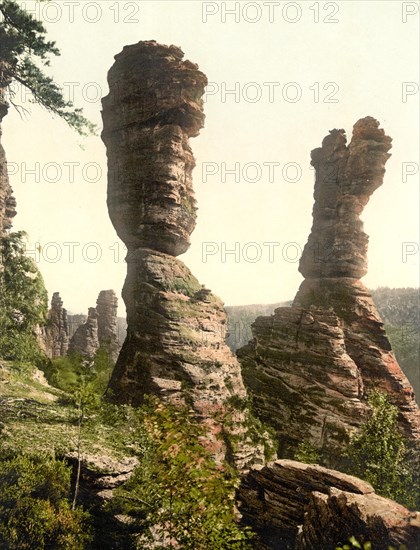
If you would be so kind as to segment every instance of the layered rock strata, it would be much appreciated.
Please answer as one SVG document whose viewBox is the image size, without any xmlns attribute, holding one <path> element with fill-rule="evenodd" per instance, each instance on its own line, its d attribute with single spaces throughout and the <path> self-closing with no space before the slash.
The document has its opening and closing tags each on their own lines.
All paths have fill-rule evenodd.
<svg viewBox="0 0 420 550">
<path fill-rule="evenodd" d="M 111 219 L 118 234 L 128 248 L 128 272 L 122 295 L 127 308 L 127 335 L 110 382 L 110 393 L 116 401 L 142 404 L 145 395 L 153 393 L 168 401 L 188 404 L 207 427 L 209 448 L 218 459 L 229 458 L 241 468 L 256 460 L 262 461 L 261 451 L 246 436 L 249 419 L 244 407 L 246 396 L 238 362 L 224 342 L 226 317 L 222 302 L 200 284 L 190 271 L 176 256 L 186 251 L 190 243 L 190 235 L 195 226 L 196 206 L 192 184 L 192 173 L 195 163 L 188 138 L 197 136 L 204 120 L 202 97 L 207 80 L 195 64 L 183 59 L 183 52 L 175 46 L 163 46 L 153 42 L 142 42 L 123 48 L 108 76 L 110 92 L 103 100 L 103 140 L 107 146 L 108 166 L 108 206 Z"/>
<path fill-rule="evenodd" d="M 251 526 L 258 535 L 252 546 L 257 550 L 334 550 L 340 541 L 344 545 L 349 537 L 354 536 L 360 540 L 370 541 L 373 548 L 399 547 L 404 543 L 408 549 L 417 548 L 420 540 L 420 513 L 410 511 L 393 501 L 376 495 L 371 485 L 354 477 L 316 465 L 305 464 L 289 460 L 279 460 L 258 469 L 253 469 L 244 477 L 238 490 L 239 506 L 243 523 Z"/>
<path fill-rule="evenodd" d="M 45 350 L 48 357 L 54 358 L 66 355 L 69 345 L 69 332 L 67 311 L 63 306 L 63 302 L 58 292 L 55 292 L 52 297 L 50 309 L 48 313 L 48 318 L 44 333 Z"/>
<path fill-rule="evenodd" d="M 97 301 L 96 310 L 98 315 L 97 319 L 98 325 L 98 339 L 100 348 L 105 350 L 109 353 L 112 360 L 114 363 L 116 361 L 120 347 L 118 340 L 117 329 L 117 321 L 118 299 L 114 291 L 115 290 L 104 290 L 99 293 Z"/>
<path fill-rule="evenodd" d="M 324 449 L 334 465 L 340 460 L 340 449 L 349 432 L 361 423 L 368 411 L 366 396 L 373 387 L 388 393 L 400 412 L 400 427 L 407 437 L 417 441 L 420 436 L 419 410 L 414 399 L 413 389 L 397 363 L 371 295 L 360 279 L 367 271 L 367 236 L 363 231 L 363 224 L 359 217 L 370 196 L 382 184 L 391 141 L 373 117 L 366 117 L 355 124 L 351 142 L 347 146 L 344 130 L 334 130 L 323 140 L 322 147 L 312 151 L 311 162 L 316 172 L 312 230 L 301 257 L 299 269 L 305 278 L 291 307 L 279 307 L 271 317 L 258 317 L 252 326 L 253 340 L 238 352 L 243 368 L 244 379 L 253 397 L 256 409 L 262 418 L 277 430 L 281 456 L 293 456 L 298 442 L 306 440 Z"/>
<path fill-rule="evenodd" d="M 122 486 L 131 476 L 138 463 L 137 459 L 133 457 L 125 457 L 118 460 L 108 455 L 92 454 L 85 454 L 81 457 L 78 499 L 78 504 L 89 510 L 92 519 L 94 539 L 91 544 L 91 548 L 100 548 L 104 550 L 133 548 L 136 531 L 136 526 L 128 521 L 126 516 L 110 513 L 109 503 L 112 499 L 114 490 Z M 75 483 L 79 464 L 77 452 L 69 452 L 64 457 L 67 463 L 72 467 L 73 473 L 72 483 Z"/>
<path fill-rule="evenodd" d="M 93 357 L 99 348 L 98 327 L 98 314 L 96 308 L 91 307 L 88 311 L 88 316 L 86 322 L 78 327 L 71 339 L 68 350 L 68 354 L 78 354 L 87 357 Z"/>
<path fill-rule="evenodd" d="M 2 132 L 2 128 L 1 124 L 4 117 L 8 111 L 8 104 L 4 96 L 4 89 L 2 86 L 2 82 L 0 80 L 0 237 L 1 239 L 12 226 L 12 220 L 16 213 L 16 201 L 13 196 L 13 192 L 9 182 L 6 157 L 4 149 L 1 142 Z M 0 274 L 2 270 L 1 259 L 0 259 Z"/>
</svg>

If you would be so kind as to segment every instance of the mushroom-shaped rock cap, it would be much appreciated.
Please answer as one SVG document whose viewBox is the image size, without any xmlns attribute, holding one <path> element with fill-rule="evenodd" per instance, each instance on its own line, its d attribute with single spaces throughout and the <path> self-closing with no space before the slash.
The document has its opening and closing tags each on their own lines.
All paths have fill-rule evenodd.
<svg viewBox="0 0 420 550">
<path fill-rule="evenodd" d="M 190 244 L 190 235 L 195 227 L 196 207 L 192 185 L 192 173 L 195 163 L 188 138 L 198 135 L 204 121 L 202 96 L 208 80 L 195 64 L 183 59 L 183 53 L 178 47 L 160 45 L 153 41 L 127 46 L 115 58 L 115 62 L 108 75 L 110 94 L 103 99 L 103 116 L 104 126 L 102 138 L 107 147 L 108 165 L 108 205 L 110 217 L 119 236 L 130 250 L 146 248 L 176 256 L 186 251 Z"/>
</svg>

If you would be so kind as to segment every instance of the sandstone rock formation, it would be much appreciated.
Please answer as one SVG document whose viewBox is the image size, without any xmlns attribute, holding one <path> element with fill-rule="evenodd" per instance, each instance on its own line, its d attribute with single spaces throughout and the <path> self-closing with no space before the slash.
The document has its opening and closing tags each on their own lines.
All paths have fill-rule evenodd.
<svg viewBox="0 0 420 550">
<path fill-rule="evenodd" d="M 98 325 L 98 336 L 99 346 L 103 349 L 109 352 L 110 355 L 113 362 L 117 359 L 120 348 L 118 341 L 117 330 L 117 321 L 118 299 L 114 291 L 115 290 L 102 290 L 99 294 L 97 301 L 96 310 L 98 315 L 97 319 Z"/>
<path fill-rule="evenodd" d="M 125 457 L 120 460 L 117 460 L 107 455 L 98 455 L 84 454 L 81 460 L 80 497 L 84 504 L 88 507 L 99 500 L 101 504 L 112 498 L 113 490 L 127 481 L 131 476 L 135 468 L 138 464 L 138 459 L 134 457 Z M 76 470 L 78 462 L 78 455 L 76 451 L 66 453 L 65 457 L 67 462 L 71 464 Z"/>
<path fill-rule="evenodd" d="M 13 192 L 9 182 L 7 170 L 7 164 L 5 152 L 1 142 L 2 130 L 1 124 L 4 117 L 8 111 L 8 104 L 5 100 L 1 81 L 0 84 L 0 237 L 1 239 L 12 226 L 12 220 L 16 213 L 16 201 L 12 194 Z M 0 272 L 2 270 L 0 257 Z"/>
<path fill-rule="evenodd" d="M 340 455 L 340 448 L 348 433 L 363 420 L 367 412 L 366 395 L 372 387 L 389 393 L 393 402 L 399 408 L 401 429 L 412 441 L 420 438 L 420 417 L 411 386 L 398 365 L 384 330 L 383 325 L 369 292 L 359 279 L 367 270 L 367 237 L 359 217 L 370 196 L 382 183 L 391 140 L 372 117 L 367 117 L 355 123 L 352 140 L 347 147 L 344 130 L 334 130 L 323 140 L 322 147 L 312 151 L 312 164 L 316 171 L 312 230 L 302 256 L 299 269 L 305 278 L 291 308 L 279 307 L 271 317 L 258 317 L 252 327 L 254 339 L 238 352 L 242 365 L 245 382 L 252 394 L 256 409 L 264 420 L 277 430 L 281 456 L 293 456 L 297 443 L 306 439 L 327 452 L 334 466 Z"/>
<path fill-rule="evenodd" d="M 52 297 L 51 303 L 51 307 L 48 313 L 48 320 L 45 329 L 44 339 L 45 341 L 45 351 L 48 357 L 54 358 L 66 355 L 69 345 L 69 333 L 68 326 L 67 311 L 63 306 L 63 302 L 58 292 L 55 292 Z"/>
<path fill-rule="evenodd" d="M 108 455 L 100 454 L 83 454 L 80 465 L 81 469 L 79 484 L 78 503 L 90 512 L 94 529 L 94 539 L 92 543 L 92 548 L 111 549 L 133 548 L 132 528 L 127 520 L 127 516 L 122 516 L 111 514 L 107 506 L 113 495 L 114 490 L 124 484 L 131 476 L 138 463 L 137 459 L 133 457 L 125 457 L 118 460 Z M 72 466 L 73 476 L 77 476 L 78 462 L 78 452 L 68 452 L 64 457 L 67 463 Z"/>
<path fill-rule="evenodd" d="M 224 342 L 226 318 L 222 302 L 201 285 L 184 264 L 175 257 L 187 250 L 195 224 L 196 210 L 191 174 L 195 164 L 188 138 L 197 136 L 204 120 L 202 97 L 207 80 L 195 64 L 183 59 L 183 52 L 177 47 L 160 45 L 155 42 L 141 42 L 125 48 L 117 57 L 108 77 L 110 92 L 103 100 L 104 129 L 102 136 L 107 148 L 108 164 L 108 206 L 111 219 L 118 234 L 128 248 L 128 272 L 122 295 L 127 308 L 127 336 L 112 376 L 110 387 L 114 400 L 140 405 L 146 394 L 152 393 L 176 403 L 188 403 L 208 428 L 209 446 L 216 457 L 221 459 L 226 456 L 241 467 L 262 459 L 261 452 L 247 434 L 250 418 L 244 408 L 246 396 L 238 362 Z"/>
<path fill-rule="evenodd" d="M 345 543 L 350 536 L 355 536 L 360 540 L 370 541 L 374 548 L 380 549 L 405 544 L 409 550 L 417 548 L 420 540 L 420 513 L 410 511 L 393 501 L 376 495 L 371 485 L 354 477 L 316 465 L 305 464 L 289 460 L 279 460 L 258 469 L 253 469 L 244 477 L 238 490 L 239 508 L 242 515 L 244 524 L 252 526 L 257 534 L 257 539 L 252 546 L 257 550 L 334 550 L 339 542 Z"/>
<path fill-rule="evenodd" d="M 71 339 L 76 331 L 79 327 L 80 326 L 85 323 L 87 319 L 87 315 L 82 313 L 76 314 L 68 313 L 69 338 Z"/>
<path fill-rule="evenodd" d="M 189 143 L 189 137 L 197 136 L 204 120 L 202 96 L 207 79 L 191 61 L 183 61 L 183 52 L 175 46 L 166 47 L 152 42 L 143 42 L 125 48 L 115 57 L 116 61 L 108 75 L 110 93 L 103 101 L 104 124 L 103 139 L 107 146 L 108 166 L 108 207 L 111 220 L 118 234 L 130 251 L 140 248 L 148 248 L 175 256 L 183 253 L 189 248 L 191 231 L 195 228 L 196 208 L 192 185 L 192 173 L 195 163 Z"/>
<path fill-rule="evenodd" d="M 98 329 L 98 314 L 96 308 L 91 307 L 88 311 L 88 316 L 86 322 L 78 327 L 70 341 L 68 352 L 70 354 L 74 353 L 89 357 L 93 357 L 99 348 Z"/>
<path fill-rule="evenodd" d="M 331 488 L 327 495 L 317 492 L 312 493 L 305 514 L 301 532 L 299 533 L 295 550 L 319 550 L 319 548 L 335 550 L 335 546 L 330 541 L 347 542 L 350 537 L 357 535 L 357 540 L 371 542 L 373 548 L 400 548 L 415 549 L 420 547 L 420 512 L 411 512 L 401 505 L 372 493 L 360 495 Z"/>
<path fill-rule="evenodd" d="M 88 316 L 80 315 L 74 315 L 70 316 L 71 321 L 74 325 L 70 327 L 70 338 L 69 353 L 77 353 L 85 357 L 93 357 L 100 348 L 108 352 L 112 362 L 116 361 L 120 347 L 117 334 L 117 320 L 118 300 L 113 290 L 102 290 L 99 294 L 95 308 L 89 308 Z"/>
</svg>

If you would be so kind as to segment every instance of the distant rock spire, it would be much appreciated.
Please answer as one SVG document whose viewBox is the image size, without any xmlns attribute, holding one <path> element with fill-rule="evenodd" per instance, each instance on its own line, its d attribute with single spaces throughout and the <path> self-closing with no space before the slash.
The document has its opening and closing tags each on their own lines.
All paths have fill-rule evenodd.
<svg viewBox="0 0 420 550">
<path fill-rule="evenodd" d="M 98 329 L 98 314 L 96 308 L 90 307 L 88 310 L 88 316 L 86 322 L 78 327 L 71 339 L 68 351 L 69 355 L 74 353 L 89 357 L 93 357 L 99 348 Z"/>
<path fill-rule="evenodd" d="M 45 347 L 48 358 L 54 358 L 66 355 L 69 344 L 69 333 L 67 311 L 63 306 L 63 302 L 58 292 L 55 292 L 52 297 L 51 303 L 51 307 L 48 314 L 48 320 L 45 329 Z"/>
<path fill-rule="evenodd" d="M 118 300 L 114 290 L 104 290 L 99 293 L 96 307 L 89 308 L 87 317 L 84 323 L 80 324 L 71 338 L 68 353 L 77 353 L 86 357 L 93 357 L 99 349 L 103 349 L 109 353 L 111 362 L 115 362 L 118 355 L 119 345 L 117 335 L 117 320 Z"/>
<path fill-rule="evenodd" d="M 119 345 L 117 331 L 117 322 L 118 300 L 114 290 L 102 290 L 99 294 L 96 307 L 98 327 L 98 336 L 99 346 L 110 353 L 113 362 L 116 361 L 120 347 Z"/>
</svg>

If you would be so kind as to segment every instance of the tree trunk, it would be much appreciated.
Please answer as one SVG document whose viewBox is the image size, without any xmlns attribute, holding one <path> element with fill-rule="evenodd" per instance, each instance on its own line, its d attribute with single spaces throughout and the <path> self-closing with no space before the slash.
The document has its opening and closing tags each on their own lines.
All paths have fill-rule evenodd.
<svg viewBox="0 0 420 550">
<path fill-rule="evenodd" d="M 80 482 L 81 464 L 81 433 L 82 425 L 84 417 L 84 410 L 82 405 L 79 410 L 78 429 L 77 452 L 77 471 L 75 485 L 74 496 L 72 504 L 72 510 L 75 510 L 77 503 Z"/>
</svg>

